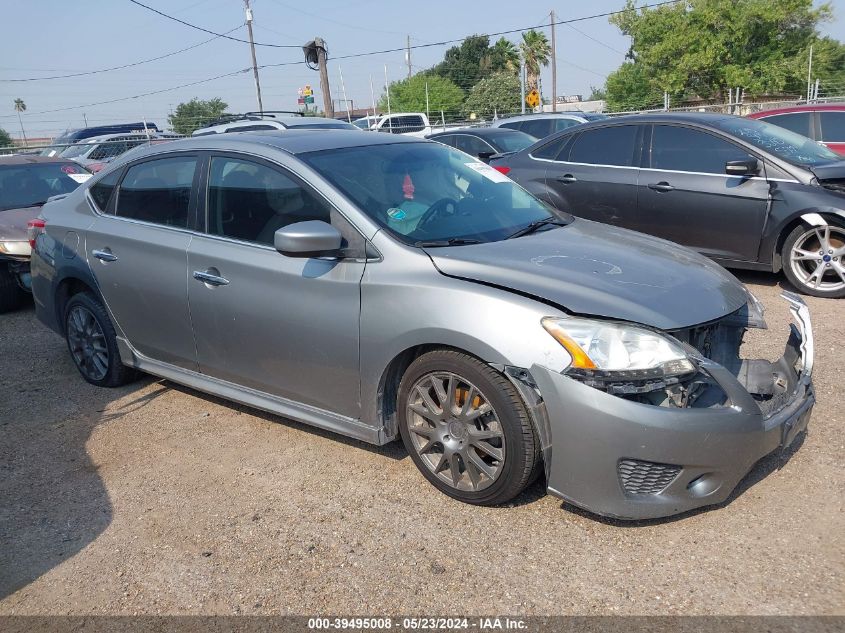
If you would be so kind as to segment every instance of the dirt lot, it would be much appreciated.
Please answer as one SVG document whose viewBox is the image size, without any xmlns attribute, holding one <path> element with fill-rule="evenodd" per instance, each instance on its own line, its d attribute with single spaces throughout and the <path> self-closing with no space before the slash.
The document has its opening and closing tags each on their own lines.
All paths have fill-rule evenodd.
<svg viewBox="0 0 845 633">
<path fill-rule="evenodd" d="M 62 340 L 36 322 L 32 308 L 0 317 L 0 614 L 171 614 L 182 613 L 409 614 L 845 614 L 845 537 L 843 445 L 845 302 L 809 299 L 817 336 L 816 381 L 818 402 L 804 443 L 784 461 L 774 456 L 762 461 L 725 506 L 664 521 L 630 524 L 602 520 L 564 505 L 535 485 L 511 507 L 488 509 L 465 506 L 438 493 L 418 473 L 400 444 L 374 448 L 150 378 L 114 391 L 90 387 L 76 373 Z M 776 359 L 786 339 L 788 316 L 773 275 L 742 275 L 766 306 L 770 330 L 750 336 L 749 346 L 757 353 Z"/>
</svg>

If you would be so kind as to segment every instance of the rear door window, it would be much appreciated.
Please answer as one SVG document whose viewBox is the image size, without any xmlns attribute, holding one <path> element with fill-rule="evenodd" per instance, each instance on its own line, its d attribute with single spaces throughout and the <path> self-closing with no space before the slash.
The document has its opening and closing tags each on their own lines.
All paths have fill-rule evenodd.
<svg viewBox="0 0 845 633">
<path fill-rule="evenodd" d="M 651 152 L 651 168 L 671 171 L 694 172 L 725 175 L 726 161 L 747 160 L 755 158 L 741 148 L 726 140 L 702 131 L 683 127 L 663 125 L 654 125 Z"/>
<path fill-rule="evenodd" d="M 804 136 L 811 137 L 812 135 L 811 129 L 812 113 L 808 112 L 803 112 L 799 113 L 789 113 L 770 116 L 762 119 L 767 123 L 773 124 Z"/>
<path fill-rule="evenodd" d="M 575 141 L 570 152 L 569 162 L 597 165 L 624 166 L 634 166 L 634 153 L 637 130 L 637 126 L 631 125 L 622 125 L 588 130 L 581 133 Z"/>
<path fill-rule="evenodd" d="M 580 122 L 576 120 L 567 118 L 562 118 L 555 121 L 555 125 L 554 127 L 557 132 L 564 130 L 579 124 Z"/>
<path fill-rule="evenodd" d="M 137 164 L 129 167 L 120 185 L 116 212 L 116 216 L 181 228 L 187 228 L 192 188 L 197 161 L 196 156 L 180 156 L 156 159 Z"/>
<path fill-rule="evenodd" d="M 457 148 L 472 156 L 477 156 L 482 153 L 495 153 L 495 150 L 488 144 L 484 141 L 476 137 L 464 134 L 462 135 L 456 135 L 457 141 Z"/>
<path fill-rule="evenodd" d="M 550 119 L 534 119 L 523 122 L 521 129 L 524 132 L 533 136 L 538 139 L 543 138 L 549 135 L 554 131 L 553 128 L 554 121 Z"/>
<path fill-rule="evenodd" d="M 840 143 L 845 142 L 845 112 L 826 112 L 820 112 L 821 134 L 821 140 L 828 142 L 833 142 Z"/>
</svg>

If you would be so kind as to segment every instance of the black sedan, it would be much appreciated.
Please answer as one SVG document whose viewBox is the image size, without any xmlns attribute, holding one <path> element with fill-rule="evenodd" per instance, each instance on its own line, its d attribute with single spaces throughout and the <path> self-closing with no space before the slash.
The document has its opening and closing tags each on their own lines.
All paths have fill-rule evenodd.
<svg viewBox="0 0 845 633">
<path fill-rule="evenodd" d="M 526 133 L 505 128 L 467 128 L 433 134 L 426 138 L 431 139 L 458 149 L 487 162 L 495 155 L 505 155 L 523 150 L 536 142 L 536 138 Z"/>
<path fill-rule="evenodd" d="M 651 234 L 694 248 L 727 267 L 783 272 L 800 292 L 819 297 L 844 297 L 845 293 L 845 163 L 836 153 L 805 137 L 764 122 L 727 115 L 691 113 L 628 116 L 585 124 L 542 140 L 521 152 L 493 159 L 490 164 L 554 206 L 578 216 Z"/>
</svg>

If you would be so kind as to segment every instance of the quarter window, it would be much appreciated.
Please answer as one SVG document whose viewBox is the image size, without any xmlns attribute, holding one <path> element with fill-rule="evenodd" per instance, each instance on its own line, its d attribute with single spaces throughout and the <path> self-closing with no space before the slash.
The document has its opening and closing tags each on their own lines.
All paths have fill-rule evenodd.
<svg viewBox="0 0 845 633">
<path fill-rule="evenodd" d="M 792 113 L 776 115 L 762 118 L 767 123 L 773 124 L 804 136 L 811 137 L 811 113 L 807 112 L 805 113 Z"/>
<path fill-rule="evenodd" d="M 567 135 L 562 138 L 559 138 L 543 146 L 530 154 L 534 157 L 552 160 L 557 160 L 566 143 L 571 137 L 571 135 Z"/>
<path fill-rule="evenodd" d="M 276 230 L 294 223 L 311 220 L 331 221 L 331 210 L 326 202 L 278 169 L 254 162 L 225 157 L 213 157 L 209 177 L 207 205 L 208 213 L 208 233 L 240 240 L 269 245 L 273 245 Z"/>
<path fill-rule="evenodd" d="M 121 174 L 121 169 L 117 169 L 106 175 L 102 178 L 89 189 L 90 195 L 98 209 L 102 212 L 107 212 L 110 199 Z"/>
<path fill-rule="evenodd" d="M 687 172 L 698 172 L 716 174 L 725 174 L 726 161 L 754 159 L 751 155 L 732 143 L 708 133 L 688 128 L 663 125 L 655 125 L 653 133 L 651 155 L 651 168 Z"/>
<path fill-rule="evenodd" d="M 570 153 L 569 162 L 599 165 L 624 166 L 634 166 L 633 158 L 637 127 L 632 125 L 624 125 L 588 130 L 580 134 L 574 143 Z"/>
<path fill-rule="evenodd" d="M 187 228 L 192 185 L 197 161 L 196 157 L 170 157 L 139 163 L 129 168 L 120 186 L 116 216 L 135 219 L 169 226 Z"/>
<path fill-rule="evenodd" d="M 840 143 L 845 141 L 845 112 L 820 112 L 821 130 L 821 138 L 823 141 Z"/>
</svg>

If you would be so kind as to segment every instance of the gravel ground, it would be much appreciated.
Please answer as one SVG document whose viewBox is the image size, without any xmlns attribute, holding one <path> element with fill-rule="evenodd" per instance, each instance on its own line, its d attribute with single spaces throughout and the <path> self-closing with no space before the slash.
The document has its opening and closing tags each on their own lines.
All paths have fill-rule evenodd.
<svg viewBox="0 0 845 633">
<path fill-rule="evenodd" d="M 668 520 L 628 524 L 603 520 L 570 507 L 535 485 L 508 508 L 476 508 L 448 499 L 426 483 L 398 442 L 378 449 L 148 377 L 116 391 L 91 387 L 77 375 L 62 340 L 36 322 L 32 308 L 0 317 L 0 614 L 492 614 L 844 614 L 845 610 L 843 502 L 843 373 L 844 302 L 809 298 L 817 336 L 816 383 L 818 401 L 804 443 L 785 460 L 770 456 L 759 464 L 725 506 Z M 741 275 L 766 306 L 770 330 L 748 336 L 749 351 L 774 359 L 780 355 L 787 333 L 788 314 L 774 275 Z"/>
</svg>

